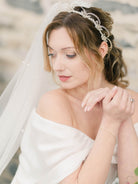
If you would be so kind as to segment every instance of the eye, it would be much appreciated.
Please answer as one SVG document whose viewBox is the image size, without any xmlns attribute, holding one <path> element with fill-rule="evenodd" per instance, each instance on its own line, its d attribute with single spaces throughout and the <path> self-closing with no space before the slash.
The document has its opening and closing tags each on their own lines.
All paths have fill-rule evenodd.
<svg viewBox="0 0 138 184">
<path fill-rule="evenodd" d="M 74 58 L 76 56 L 75 52 L 74 54 L 67 54 L 65 55 L 69 58 Z"/>
<path fill-rule="evenodd" d="M 49 57 L 53 57 L 56 56 L 52 53 L 49 53 L 48 55 Z"/>
</svg>

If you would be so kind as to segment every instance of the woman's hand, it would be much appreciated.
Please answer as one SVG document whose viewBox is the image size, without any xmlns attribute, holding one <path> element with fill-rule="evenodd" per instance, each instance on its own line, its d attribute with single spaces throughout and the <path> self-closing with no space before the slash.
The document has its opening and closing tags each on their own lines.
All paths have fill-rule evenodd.
<svg viewBox="0 0 138 184">
<path fill-rule="evenodd" d="M 96 90 L 93 90 L 87 93 L 87 94 L 83 100 L 82 103 L 82 109 L 83 107 L 85 112 L 88 111 L 92 110 L 92 109 L 97 103 L 102 102 L 102 101 L 109 92 L 111 90 L 108 88 L 100 88 Z"/>
<path fill-rule="evenodd" d="M 89 92 L 85 97 L 82 103 L 82 107 L 83 107 L 85 112 L 88 111 L 92 110 L 92 109 L 97 103 L 102 102 L 103 110 L 103 116 L 107 118 L 121 123 L 121 122 L 126 120 L 126 119 L 131 117 L 134 112 L 134 104 L 135 103 L 131 102 L 131 97 L 126 90 L 116 86 L 112 89 L 106 88 L 102 88 L 95 90 Z"/>
<path fill-rule="evenodd" d="M 133 115 L 134 111 L 134 103 L 131 96 L 130 95 L 126 90 L 119 87 L 118 86 L 116 93 L 112 90 L 109 92 L 103 100 L 103 116 L 109 117 L 112 118 L 118 122 L 120 122 L 120 123 L 127 120 L 128 119 Z"/>
</svg>

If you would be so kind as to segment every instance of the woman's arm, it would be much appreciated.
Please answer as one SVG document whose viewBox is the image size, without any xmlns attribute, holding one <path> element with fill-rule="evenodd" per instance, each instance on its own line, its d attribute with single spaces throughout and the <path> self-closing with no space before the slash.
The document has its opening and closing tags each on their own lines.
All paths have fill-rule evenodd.
<svg viewBox="0 0 138 184">
<path fill-rule="evenodd" d="M 119 130 L 120 124 L 130 116 L 131 116 L 131 113 L 124 108 L 120 108 L 120 104 L 121 104 L 125 105 L 124 101 L 122 102 L 123 89 L 118 88 L 114 90 L 108 90 L 110 91 L 106 93 L 105 97 L 102 97 L 103 114 L 101 123 L 95 142 L 88 156 L 81 166 L 78 171 L 71 174 L 73 175 L 68 176 L 62 181 L 59 183 L 64 184 L 93 184 L 91 183 L 98 184 L 104 184 L 107 178 L 110 166 L 117 135 Z M 65 107 L 66 102 L 62 100 L 62 95 L 54 97 L 54 99 L 52 95 L 52 99 L 51 101 L 50 95 L 47 95 L 47 100 L 41 99 L 42 104 L 38 107 L 38 112 L 41 112 L 43 116 L 49 119 L 55 120 L 60 123 L 65 122 L 72 122 L 69 115 L 68 110 L 70 108 Z M 87 101 L 84 105 L 84 109 L 90 110 L 91 103 L 88 102 L 94 102 L 94 99 L 97 99 L 97 103 L 98 102 L 102 100 L 98 98 L 93 94 L 97 94 L 93 91 L 89 96 L 86 101 Z M 98 97 L 99 97 L 99 91 L 98 93 Z M 58 103 L 59 105 L 60 103 L 60 109 L 59 107 Z M 52 101 L 53 103 L 51 106 Z M 102 93 L 103 95 L 103 90 Z M 127 97 L 126 100 L 127 102 Z M 53 109 L 54 106 L 54 111 Z"/>
<path fill-rule="evenodd" d="M 98 184 L 104 184 L 107 178 L 110 166 L 114 148 L 116 141 L 117 133 L 118 135 L 119 124 L 117 124 L 113 119 L 105 118 L 107 117 L 103 118 L 103 119 L 94 144 L 91 151 L 88 156 L 83 165 L 79 173 L 78 180 L 77 184 L 93 184 L 91 183 Z M 109 125 L 110 123 L 110 127 Z"/>
<path fill-rule="evenodd" d="M 78 178 L 78 183 L 81 184 L 87 183 L 88 184 L 94 183 L 97 184 L 104 184 L 107 178 L 108 173 L 111 162 L 112 154 L 113 156 L 113 151 L 115 144 L 116 140 L 115 142 L 114 136 L 116 137 L 121 124 L 130 117 L 131 117 L 134 112 L 134 105 L 131 104 L 129 100 L 130 100 L 130 95 L 124 90 L 120 88 L 117 88 L 117 91 L 113 89 L 107 94 L 103 100 L 103 119 L 94 145 L 89 156 L 83 165 L 80 171 Z M 85 103 L 89 104 L 89 100 L 85 100 L 88 101 Z"/>
<path fill-rule="evenodd" d="M 138 182 L 138 175 L 137 177 L 134 173 L 135 168 L 138 167 L 138 140 L 131 118 L 130 118 L 121 124 L 119 132 L 118 141 L 118 172 L 120 184 L 126 184 L 128 181 L 130 184 L 134 184 L 137 180 Z"/>
<path fill-rule="evenodd" d="M 113 153 L 114 148 L 116 141 L 117 133 L 118 135 L 119 124 L 116 123 L 112 117 L 110 118 L 107 116 L 103 116 L 103 117 L 99 131 L 92 149 L 90 153 L 86 159 L 78 169 L 70 175 L 63 179 L 60 183 L 61 184 L 76 184 L 78 181 L 78 184 L 93 184 L 91 183 L 98 184 L 104 184 L 107 177 L 110 166 L 111 160 Z M 69 108 L 64 104 L 67 104 L 65 99 L 63 98 L 63 94 L 59 94 L 52 92 L 52 95 L 51 93 L 47 93 L 41 100 L 38 106 L 37 111 L 42 117 L 46 117 L 46 118 L 60 123 L 61 122 L 72 122 L 69 115 Z M 113 91 L 110 96 L 114 96 L 114 92 Z M 107 92 L 106 90 L 106 94 L 107 96 Z M 71 126 L 69 123 L 67 124 Z"/>
<path fill-rule="evenodd" d="M 113 120 L 103 118 L 102 122 L 101 127 L 99 130 L 93 146 L 87 158 L 86 159 L 78 169 L 70 175 L 65 178 L 60 184 L 105 184 L 105 182 L 107 178 L 110 166 L 114 148 L 116 142 L 116 138 L 118 133 L 118 128 L 116 125 L 106 129 L 105 124 Z"/>
</svg>

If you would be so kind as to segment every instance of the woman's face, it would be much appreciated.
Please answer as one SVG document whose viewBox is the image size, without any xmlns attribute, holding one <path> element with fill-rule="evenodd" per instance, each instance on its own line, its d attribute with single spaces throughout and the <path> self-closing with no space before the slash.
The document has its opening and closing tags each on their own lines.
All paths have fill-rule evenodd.
<svg viewBox="0 0 138 184">
<path fill-rule="evenodd" d="M 74 45 L 68 33 L 64 27 L 57 29 L 52 31 L 49 38 L 48 43 L 48 52 L 50 59 L 50 63 L 51 61 L 52 68 L 57 77 L 58 77 L 60 84 L 61 87 L 66 89 L 70 89 L 83 86 L 83 85 L 87 85 L 89 77 L 89 71 L 85 64 L 83 63 L 81 58 L 77 53 L 75 49 Z"/>
</svg>

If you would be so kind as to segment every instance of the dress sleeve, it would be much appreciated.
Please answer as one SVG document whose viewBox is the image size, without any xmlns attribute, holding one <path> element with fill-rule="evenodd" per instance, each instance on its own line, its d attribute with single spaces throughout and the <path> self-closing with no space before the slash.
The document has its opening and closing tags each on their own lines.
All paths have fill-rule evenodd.
<svg viewBox="0 0 138 184">
<path fill-rule="evenodd" d="M 19 159 L 19 168 L 17 172 L 17 177 L 16 177 L 21 184 L 40 184 L 38 183 L 44 184 L 48 183 L 49 184 L 57 184 L 76 170 L 81 166 L 82 162 L 86 159 L 90 152 L 93 146 L 94 142 L 92 139 L 82 132 L 77 129 L 48 120 L 43 118 L 37 114 L 33 113 L 26 128 L 21 144 L 21 153 Z M 117 144 L 116 144 L 112 158 L 111 165 L 108 178 L 107 183 L 111 183 L 116 176 L 117 168 Z"/>
<path fill-rule="evenodd" d="M 22 145 L 22 150 L 23 152 L 26 148 L 26 144 L 29 144 L 27 150 L 30 149 L 33 151 L 32 155 L 35 153 L 35 160 L 38 160 L 39 163 L 33 159 L 33 163 L 29 163 L 31 165 L 33 164 L 32 169 L 30 169 L 30 171 L 36 167 L 36 165 L 39 169 L 39 173 L 41 167 L 41 174 L 38 180 L 38 183 L 44 184 L 48 183 L 53 184 L 59 183 L 61 181 L 67 176 L 69 175 L 79 167 L 86 158 L 89 152 L 92 147 L 93 142 L 86 137 L 82 134 L 80 132 L 74 131 L 74 129 L 65 125 L 60 125 L 59 127 L 59 124 L 52 121 L 41 118 L 37 116 L 36 116 L 31 119 L 30 130 L 27 134 L 27 136 L 31 137 L 29 139 L 30 143 L 27 143 L 28 140 L 24 138 Z M 32 156 L 28 157 L 26 153 L 27 160 L 31 161 Z M 32 173 L 37 173 L 36 171 Z"/>
</svg>

